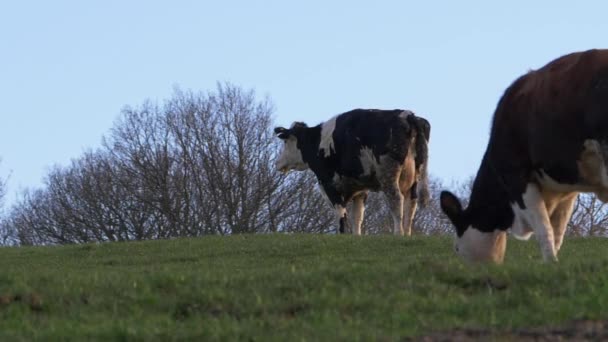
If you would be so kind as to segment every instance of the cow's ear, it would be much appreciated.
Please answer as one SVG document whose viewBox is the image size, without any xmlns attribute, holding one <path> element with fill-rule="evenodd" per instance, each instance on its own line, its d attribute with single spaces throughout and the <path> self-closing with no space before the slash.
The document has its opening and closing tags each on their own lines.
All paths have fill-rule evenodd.
<svg viewBox="0 0 608 342">
<path fill-rule="evenodd" d="M 276 127 L 275 129 L 274 127 L 274 132 L 277 136 L 278 138 L 283 139 L 287 139 L 289 136 L 289 130 L 283 127 Z"/>
<path fill-rule="evenodd" d="M 442 191 L 440 195 L 440 204 L 443 211 L 453 223 L 456 223 L 462 215 L 463 210 L 459 199 L 449 191 Z"/>
</svg>

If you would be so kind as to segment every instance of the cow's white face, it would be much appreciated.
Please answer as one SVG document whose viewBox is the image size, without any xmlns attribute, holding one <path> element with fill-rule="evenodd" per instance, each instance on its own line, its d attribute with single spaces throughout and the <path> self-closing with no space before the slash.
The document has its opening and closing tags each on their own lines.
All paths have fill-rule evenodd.
<svg viewBox="0 0 608 342">
<path fill-rule="evenodd" d="M 277 133 L 279 138 L 283 141 L 283 146 L 280 154 L 276 162 L 276 169 L 281 172 L 287 172 L 291 170 L 302 171 L 308 169 L 308 165 L 304 162 L 301 151 L 297 145 L 297 137 L 290 132 L 290 130 L 280 127 L 275 129 L 275 133 Z"/>
<path fill-rule="evenodd" d="M 472 262 L 489 262 L 502 263 L 503 261 L 506 248 L 506 234 L 504 231 L 496 230 L 492 232 L 482 232 L 471 225 L 457 197 L 450 193 L 443 191 L 440 200 L 441 207 L 456 229 L 454 249 L 458 255 L 467 261 Z"/>
<path fill-rule="evenodd" d="M 462 236 L 456 235 L 454 247 L 457 254 L 465 260 L 469 262 L 489 262 L 502 263 L 503 261 L 506 248 L 506 233 L 502 231 L 487 232 L 482 232 L 470 226 L 464 232 Z"/>
</svg>

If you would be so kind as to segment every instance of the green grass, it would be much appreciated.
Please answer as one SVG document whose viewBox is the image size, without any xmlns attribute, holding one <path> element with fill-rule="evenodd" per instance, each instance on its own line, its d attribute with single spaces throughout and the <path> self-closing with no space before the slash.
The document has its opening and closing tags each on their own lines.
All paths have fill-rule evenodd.
<svg viewBox="0 0 608 342">
<path fill-rule="evenodd" d="M 461 263 L 453 254 L 449 237 L 398 238 L 390 236 L 242 235 L 240 236 L 75 246 L 7 248 L 0 249 L 0 340 L 200 340 L 204 339 L 235 340 L 394 340 L 462 327 L 498 330 L 562 323 L 576 319 L 608 319 L 608 239 L 566 239 L 558 264 L 542 264 L 537 243 L 509 240 L 505 265 L 474 267 Z"/>
</svg>

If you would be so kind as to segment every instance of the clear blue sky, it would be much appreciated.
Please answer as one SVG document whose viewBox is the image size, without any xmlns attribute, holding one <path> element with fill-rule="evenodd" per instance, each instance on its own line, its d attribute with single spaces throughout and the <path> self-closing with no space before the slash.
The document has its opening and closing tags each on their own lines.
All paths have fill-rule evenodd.
<svg viewBox="0 0 608 342">
<path fill-rule="evenodd" d="M 111 1 L 3 1 L 0 5 L 0 136 L 0 177 L 11 173 L 8 201 L 21 189 L 39 186 L 49 167 L 56 164 L 64 165 L 87 149 L 98 147 L 124 105 L 140 105 L 145 99 L 162 100 L 171 96 L 174 86 L 195 90 L 214 89 L 217 81 L 227 81 L 256 90 L 260 96 L 269 95 L 277 106 L 276 123 L 285 126 L 297 119 L 314 125 L 338 113 L 355 108 L 409 108 L 431 121 L 430 172 L 448 181 L 464 179 L 475 173 L 487 142 L 490 118 L 504 89 L 517 77 L 531 68 L 537 68 L 554 58 L 572 51 L 608 46 L 608 3 L 604 1 L 379 1 Z"/>
</svg>

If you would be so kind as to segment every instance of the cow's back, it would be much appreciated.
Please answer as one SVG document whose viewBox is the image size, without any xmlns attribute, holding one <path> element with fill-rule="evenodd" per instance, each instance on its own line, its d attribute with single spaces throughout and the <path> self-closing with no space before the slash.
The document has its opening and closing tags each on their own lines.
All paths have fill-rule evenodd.
<svg viewBox="0 0 608 342">
<path fill-rule="evenodd" d="M 384 155 L 388 155 L 397 160 L 403 160 L 407 151 L 407 140 L 410 135 L 410 128 L 405 117 L 410 112 L 398 109 L 392 110 L 360 109 L 351 110 L 336 117 L 335 129 L 333 133 L 333 138 L 337 154 L 342 156 L 344 160 L 351 160 L 358 159 L 361 153 L 361 149 L 368 149 L 372 151 L 374 157 L 377 159 Z"/>
<path fill-rule="evenodd" d="M 596 139 L 608 142 L 608 50 L 591 50 L 563 56 L 534 71 L 530 72 L 516 80 L 505 92 L 496 109 L 488 151 L 494 168 L 503 169 L 518 167 L 531 171 L 541 169 L 558 181 L 564 183 L 576 183 L 579 179 L 576 160 L 580 157 L 585 139 Z"/>
</svg>

